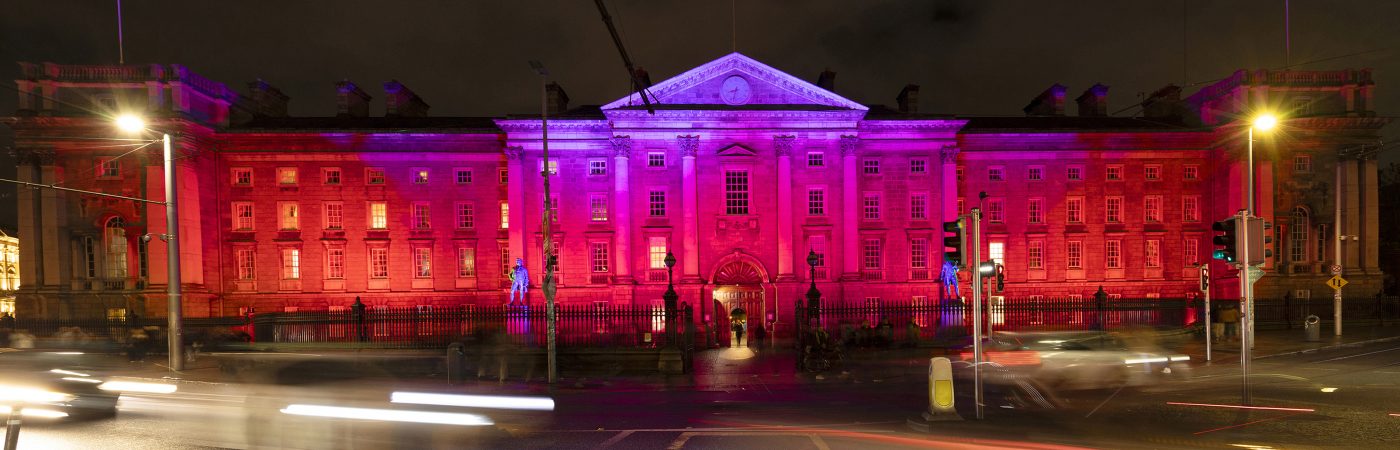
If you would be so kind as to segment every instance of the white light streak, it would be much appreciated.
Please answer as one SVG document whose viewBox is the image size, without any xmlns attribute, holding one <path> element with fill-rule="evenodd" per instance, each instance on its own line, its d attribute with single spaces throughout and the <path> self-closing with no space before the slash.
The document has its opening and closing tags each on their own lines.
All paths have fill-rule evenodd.
<svg viewBox="0 0 1400 450">
<path fill-rule="evenodd" d="M 406 392 L 394 392 L 391 396 L 391 403 L 419 404 L 481 408 L 550 411 L 554 410 L 555 404 L 552 398 L 544 397 L 531 397 L 445 394 Z"/>
<path fill-rule="evenodd" d="M 100 385 L 99 389 L 110 391 L 133 392 L 167 394 L 177 392 L 177 386 L 173 384 L 159 383 L 152 383 L 125 381 L 109 381 Z"/>
<path fill-rule="evenodd" d="M 299 404 L 292 404 L 279 411 L 285 414 L 307 416 L 364 420 L 440 424 L 446 425 L 483 426 L 494 424 L 489 419 L 483 416 L 472 414 L 395 410 L 387 409 L 357 408 Z"/>
</svg>

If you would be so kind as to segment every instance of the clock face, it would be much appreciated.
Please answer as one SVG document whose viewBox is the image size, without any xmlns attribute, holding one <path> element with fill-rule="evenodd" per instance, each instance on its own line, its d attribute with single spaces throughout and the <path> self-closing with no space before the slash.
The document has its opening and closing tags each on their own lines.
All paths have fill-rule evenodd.
<svg viewBox="0 0 1400 450">
<path fill-rule="evenodd" d="M 725 102 L 731 105 L 738 105 L 746 103 L 750 99 L 751 93 L 751 89 L 747 80 L 740 76 L 736 75 L 728 78 L 722 83 L 721 97 Z"/>
</svg>

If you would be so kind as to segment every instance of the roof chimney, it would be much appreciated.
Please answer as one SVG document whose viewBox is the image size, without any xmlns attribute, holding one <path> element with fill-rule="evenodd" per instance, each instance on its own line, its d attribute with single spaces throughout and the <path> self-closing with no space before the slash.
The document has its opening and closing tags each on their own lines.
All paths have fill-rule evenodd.
<svg viewBox="0 0 1400 450">
<path fill-rule="evenodd" d="M 1056 83 L 1044 91 L 1035 98 L 1027 105 L 1022 110 L 1029 116 L 1063 116 L 1066 90 L 1065 86 Z"/>
<path fill-rule="evenodd" d="M 569 97 L 559 84 L 555 82 L 551 82 L 546 86 L 547 100 L 547 110 L 549 114 L 557 114 L 562 113 L 568 110 Z"/>
<path fill-rule="evenodd" d="M 368 104 L 372 97 L 362 90 L 354 83 L 348 80 L 343 80 L 336 83 L 337 91 L 337 117 L 368 117 Z"/>
<path fill-rule="evenodd" d="M 1179 86 L 1170 84 L 1153 92 L 1145 98 L 1141 104 L 1143 111 L 1143 116 L 1150 118 L 1179 118 L 1183 117 L 1182 103 L 1180 98 L 1182 90 Z"/>
<path fill-rule="evenodd" d="M 383 84 L 386 95 L 386 117 L 426 117 L 430 106 L 410 89 L 396 80 L 392 80 Z"/>
<path fill-rule="evenodd" d="M 260 79 L 248 83 L 249 93 L 248 97 L 249 102 L 248 107 L 256 116 L 273 117 L 287 117 L 289 97 L 275 87 Z"/>
<path fill-rule="evenodd" d="M 911 84 L 907 84 L 900 92 L 897 97 L 899 111 L 905 113 L 917 113 L 918 109 L 918 101 L 919 85 Z"/>
<path fill-rule="evenodd" d="M 1100 83 L 1096 83 L 1081 94 L 1076 100 L 1078 107 L 1078 115 L 1081 117 L 1107 117 L 1107 100 L 1106 98 L 1108 87 Z"/>
<path fill-rule="evenodd" d="M 821 72 L 817 81 L 817 86 L 828 91 L 835 92 L 835 83 L 836 73 L 827 68 Z"/>
</svg>

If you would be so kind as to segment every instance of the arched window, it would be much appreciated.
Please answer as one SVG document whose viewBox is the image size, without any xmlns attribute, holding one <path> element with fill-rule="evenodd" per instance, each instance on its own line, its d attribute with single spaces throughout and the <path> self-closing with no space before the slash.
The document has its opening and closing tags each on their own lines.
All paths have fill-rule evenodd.
<svg viewBox="0 0 1400 450">
<path fill-rule="evenodd" d="M 1306 252 L 1308 245 L 1308 235 L 1310 228 L 1308 212 L 1305 208 L 1298 206 L 1293 211 L 1291 229 L 1289 237 L 1290 262 L 1297 263 L 1302 263 L 1306 261 Z"/>
<path fill-rule="evenodd" d="M 122 280 L 127 278 L 128 274 L 127 258 L 128 254 L 128 243 L 123 220 L 117 216 L 108 220 L 104 228 L 106 256 L 105 260 L 107 268 L 107 280 Z"/>
</svg>

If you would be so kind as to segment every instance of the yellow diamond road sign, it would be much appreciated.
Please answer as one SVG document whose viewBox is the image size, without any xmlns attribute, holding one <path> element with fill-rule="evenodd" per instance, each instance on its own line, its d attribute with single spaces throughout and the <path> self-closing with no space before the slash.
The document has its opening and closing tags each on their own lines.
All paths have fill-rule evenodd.
<svg viewBox="0 0 1400 450">
<path fill-rule="evenodd" d="M 1333 277 L 1326 282 L 1328 286 L 1334 289 L 1339 289 L 1349 283 L 1339 275 Z"/>
</svg>

